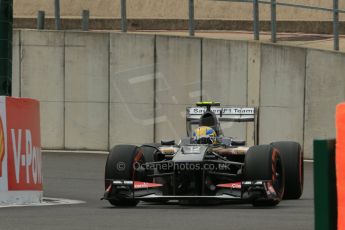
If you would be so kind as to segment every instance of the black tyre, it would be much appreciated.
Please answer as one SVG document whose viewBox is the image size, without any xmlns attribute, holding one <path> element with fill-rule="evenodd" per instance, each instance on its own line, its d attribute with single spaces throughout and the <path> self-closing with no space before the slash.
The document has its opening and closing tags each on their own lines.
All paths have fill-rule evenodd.
<svg viewBox="0 0 345 230">
<path fill-rule="evenodd" d="M 143 154 L 142 150 L 139 147 L 131 145 L 119 145 L 112 148 L 108 156 L 105 168 L 105 189 L 107 189 L 111 182 L 111 180 L 134 180 L 133 176 L 140 177 L 140 175 L 134 175 L 133 163 L 137 162 L 144 161 Z M 128 199 L 118 198 L 120 199 L 109 200 L 109 203 L 116 206 L 136 206 L 138 203 L 138 201 L 133 199 Z"/>
<path fill-rule="evenodd" d="M 273 184 L 272 184 L 277 194 L 278 199 L 270 200 L 260 200 L 262 199 L 253 200 L 253 206 L 274 206 L 278 204 L 282 198 L 284 193 L 284 172 L 282 160 L 277 149 L 270 145 L 260 145 L 251 147 L 246 154 L 245 159 L 244 175 L 244 179 L 249 181 L 262 180 L 272 180 Z"/>
<path fill-rule="evenodd" d="M 284 199 L 299 199 L 303 193 L 304 177 L 304 172 L 303 153 L 302 149 L 299 143 L 285 141 L 287 142 L 275 142 L 271 144 L 278 149 L 282 158 L 284 163 L 285 177 L 285 186 Z"/>
</svg>

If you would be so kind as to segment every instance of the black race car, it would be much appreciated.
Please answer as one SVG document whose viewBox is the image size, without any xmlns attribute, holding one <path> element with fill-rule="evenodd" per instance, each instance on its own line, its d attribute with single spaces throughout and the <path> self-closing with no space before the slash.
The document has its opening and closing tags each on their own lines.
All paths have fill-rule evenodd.
<svg viewBox="0 0 345 230">
<path fill-rule="evenodd" d="M 189 107 L 186 114 L 188 138 L 183 138 L 178 144 L 173 141 L 161 141 L 161 143 L 145 144 L 141 146 L 125 145 L 117 145 L 112 148 L 106 162 L 105 171 L 105 191 L 103 199 L 107 200 L 114 206 L 136 206 L 139 201 L 162 202 L 174 200 L 184 204 L 191 204 L 203 202 L 219 202 L 232 201 L 244 203 L 250 203 L 256 206 L 275 206 L 283 199 L 299 199 L 303 190 L 303 153 L 299 143 L 286 141 L 282 142 L 276 142 L 266 145 L 254 145 L 250 147 L 245 146 L 245 141 L 237 140 L 232 137 L 224 137 L 219 121 L 242 122 L 254 122 L 254 127 L 256 127 L 257 113 L 256 108 L 220 107 L 220 103 L 203 102 L 197 104 L 197 107 Z M 201 127 L 209 127 L 215 131 L 216 135 L 212 140 L 204 139 L 194 140 L 192 133 L 192 126 Z M 252 129 L 256 132 L 257 128 Z"/>
</svg>

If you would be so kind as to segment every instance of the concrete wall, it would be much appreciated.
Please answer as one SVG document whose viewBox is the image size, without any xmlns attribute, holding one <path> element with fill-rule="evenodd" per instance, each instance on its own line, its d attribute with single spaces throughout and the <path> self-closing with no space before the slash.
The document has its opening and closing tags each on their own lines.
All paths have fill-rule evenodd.
<svg viewBox="0 0 345 230">
<path fill-rule="evenodd" d="M 201 60 L 201 40 L 193 38 L 184 38 L 164 36 L 156 38 L 157 65 L 156 79 L 156 125 L 155 130 L 156 141 L 163 139 L 177 139 L 182 136 L 186 136 L 185 113 L 187 105 L 191 105 L 200 100 L 201 92 L 200 92 Z"/>
<path fill-rule="evenodd" d="M 345 55 L 340 53 L 329 52 L 313 50 L 307 50 L 306 82 L 305 114 L 305 130 L 304 134 L 305 152 L 308 153 L 312 151 L 312 143 L 314 139 L 319 139 L 335 137 L 335 109 L 337 104 L 345 101 L 345 82 L 344 78 L 345 66 Z"/>
<path fill-rule="evenodd" d="M 188 18 L 188 0 L 127 0 L 127 14 L 129 18 L 147 18 L 184 19 Z M 213 19 L 248 20 L 252 20 L 252 5 L 245 3 L 234 3 L 218 1 L 195 0 L 195 17 L 198 19 Z M 82 9 L 89 9 L 91 12 L 91 17 L 98 18 L 120 18 L 120 1 L 108 0 L 60 0 L 61 4 L 61 16 L 68 18 L 80 18 Z M 299 9 L 288 7 L 282 7 L 278 6 L 277 9 L 278 20 L 285 20 L 328 21 L 333 19 L 331 13 L 312 10 Z M 27 17 L 36 18 L 37 10 L 45 10 L 48 17 L 54 17 L 53 1 L 41 0 L 14 0 L 14 13 L 15 17 Z M 291 3 L 332 8 L 332 1 L 326 0 L 280 0 L 279 2 Z M 264 20 L 270 20 L 270 10 L 269 5 L 262 5 L 260 8 L 260 17 Z M 340 8 L 345 9 L 345 1 L 339 1 Z M 340 14 L 341 20 L 344 20 L 344 15 Z"/>
<path fill-rule="evenodd" d="M 248 71 L 247 73 L 248 59 L 248 46 L 246 42 L 237 41 L 233 41 L 205 39 L 203 42 L 202 88 L 203 100 L 210 101 L 218 101 L 225 105 L 247 105 L 247 79 Z M 230 136 L 237 137 L 241 139 L 246 139 L 246 127 L 244 123 L 240 124 L 240 123 L 231 122 L 224 124 L 223 129 L 224 134 Z"/>
<path fill-rule="evenodd" d="M 127 143 L 131 144 L 142 143 L 152 143 L 154 134 L 154 40 L 154 36 L 147 35 L 110 34 L 110 97 L 109 134 L 110 146 L 120 143 Z"/>
<path fill-rule="evenodd" d="M 108 106 L 109 92 L 109 34 L 95 33 L 91 34 L 87 33 L 76 33 L 70 32 L 65 34 L 65 92 L 65 136 L 65 148 L 92 149 L 107 149 L 108 145 L 108 120 L 109 110 Z"/>
<path fill-rule="evenodd" d="M 261 43 L 254 43 L 250 42 L 248 45 L 248 54 L 247 59 L 248 57 L 247 65 L 248 63 L 247 70 L 247 106 L 259 108 L 260 104 L 260 85 L 261 63 Z M 256 128 L 256 124 L 250 123 L 247 126 L 247 134 L 246 139 L 248 145 L 252 145 L 258 141 L 258 132 Z"/>
<path fill-rule="evenodd" d="M 12 96 L 19 97 L 20 97 L 20 72 L 21 62 L 20 64 L 21 48 L 21 36 L 20 38 L 21 32 L 17 30 L 14 30 L 13 33 L 13 48 L 12 53 L 13 51 L 12 64 L 13 68 L 12 69 Z"/>
<path fill-rule="evenodd" d="M 312 158 L 312 139 L 317 138 L 331 138 L 335 137 L 334 124 L 335 105 L 345 99 L 345 81 L 342 74 L 345 69 L 345 55 L 341 53 L 242 41 L 230 41 L 211 39 L 114 33 L 99 33 L 35 31 L 22 30 L 14 32 L 13 96 L 36 98 L 41 101 L 42 144 L 44 148 L 91 149 L 107 150 L 113 145 L 126 143 L 133 144 L 148 143 L 165 139 L 177 139 L 186 135 L 185 124 L 185 107 L 202 99 L 219 101 L 224 105 L 254 106 L 259 107 L 259 142 L 263 144 L 281 140 L 297 141 L 303 144 L 307 157 Z M 226 134 L 246 139 L 251 144 L 254 139 L 253 124 L 229 124 L 225 129 Z"/>
<path fill-rule="evenodd" d="M 303 144 L 303 130 L 304 108 L 305 69 L 306 53 L 305 49 L 289 47 L 266 45 L 262 45 L 261 50 L 261 71 L 260 92 L 259 143 L 269 143 L 273 141 L 286 140 L 296 141 Z"/>
<path fill-rule="evenodd" d="M 18 41 L 18 35 L 20 40 L 20 52 L 13 52 L 14 58 L 20 65 L 14 68 L 19 70 L 19 74 L 13 76 L 20 78 L 16 80 L 20 85 L 20 91 L 15 92 L 22 97 L 28 97 L 36 99 L 40 101 L 41 115 L 41 122 L 42 126 L 41 133 L 42 137 L 41 141 L 43 146 L 49 146 L 49 148 L 64 148 L 64 80 L 65 64 L 64 32 L 48 32 L 40 33 L 29 31 L 22 31 L 19 33 L 15 33 L 14 41 Z M 18 62 L 18 54 L 20 56 Z"/>
</svg>

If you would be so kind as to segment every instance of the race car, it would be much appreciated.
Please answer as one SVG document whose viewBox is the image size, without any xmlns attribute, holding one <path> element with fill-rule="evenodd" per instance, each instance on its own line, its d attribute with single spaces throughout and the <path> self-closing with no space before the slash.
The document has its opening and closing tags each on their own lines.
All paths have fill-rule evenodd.
<svg viewBox="0 0 345 230">
<path fill-rule="evenodd" d="M 128 145 L 116 145 L 110 150 L 105 167 L 105 192 L 102 199 L 108 200 L 113 206 L 136 206 L 139 201 L 159 202 L 176 201 L 185 204 L 225 202 L 250 203 L 255 206 L 275 206 L 283 199 L 300 199 L 303 189 L 303 152 L 299 143 L 287 141 L 275 142 L 265 145 L 246 146 L 246 142 L 230 137 L 225 137 L 221 128 L 221 122 L 253 122 L 255 127 L 257 123 L 257 108 L 229 107 L 220 107 L 220 103 L 208 102 L 200 102 L 194 107 L 188 107 L 186 113 L 187 137 L 181 139 L 179 143 L 172 141 L 163 141 L 159 143 L 145 144 L 140 146 Z M 254 128 L 255 137 L 257 141 L 257 128 Z"/>
</svg>

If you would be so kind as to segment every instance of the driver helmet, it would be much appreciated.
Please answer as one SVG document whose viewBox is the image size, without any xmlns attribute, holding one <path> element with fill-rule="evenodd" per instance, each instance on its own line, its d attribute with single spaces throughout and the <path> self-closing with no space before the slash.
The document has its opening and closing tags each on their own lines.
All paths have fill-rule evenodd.
<svg viewBox="0 0 345 230">
<path fill-rule="evenodd" d="M 197 128 L 193 131 L 193 136 L 192 138 L 194 143 L 201 144 L 212 144 L 216 143 L 216 135 L 217 137 L 215 130 L 210 127 L 206 126 L 202 126 Z"/>
</svg>

